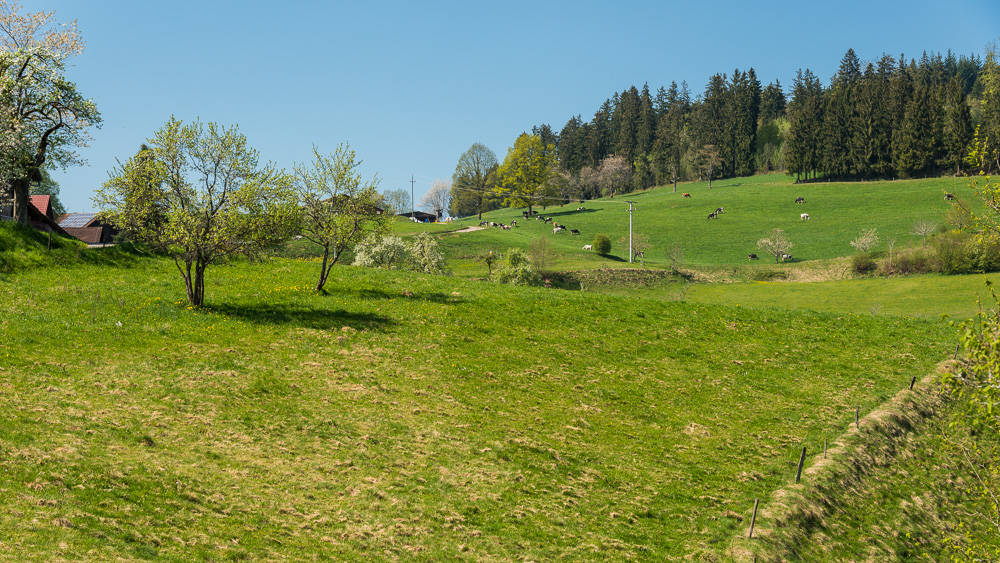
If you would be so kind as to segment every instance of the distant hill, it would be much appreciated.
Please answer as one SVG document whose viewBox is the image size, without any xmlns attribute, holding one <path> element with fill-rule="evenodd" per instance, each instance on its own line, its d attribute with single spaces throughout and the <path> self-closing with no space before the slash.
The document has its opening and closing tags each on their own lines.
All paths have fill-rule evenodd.
<svg viewBox="0 0 1000 563">
<path fill-rule="evenodd" d="M 633 233 L 647 236 L 652 247 L 644 256 L 646 266 L 661 267 L 669 265 L 667 254 L 675 244 L 682 248 L 686 265 L 746 265 L 748 253 L 761 254 L 755 243 L 776 228 L 783 229 L 794 246 L 791 253 L 795 262 L 830 259 L 854 254 L 850 242 L 864 229 L 876 228 L 882 243 L 876 250 L 886 249 L 886 241 L 895 239 L 896 249 L 921 241 L 913 232 L 914 223 L 925 219 L 943 225 L 951 203 L 943 198 L 946 192 L 968 200 L 973 194 L 966 178 L 948 178 L 844 183 L 840 182 L 797 184 L 785 174 L 772 174 L 713 182 L 710 190 L 706 181 L 680 185 L 675 194 L 669 185 L 610 199 L 606 198 L 539 210 L 541 214 L 582 233 L 576 237 L 565 231 L 553 234 L 552 224 L 523 219 L 521 209 L 503 209 L 484 214 L 485 220 L 509 224 L 516 219 L 518 227 L 504 232 L 495 228 L 442 238 L 442 244 L 451 259 L 470 259 L 482 253 L 513 247 L 527 248 L 540 237 L 548 238 L 559 257 L 553 267 L 567 269 L 592 267 L 617 261 L 627 262 L 627 248 L 617 243 L 620 238 L 628 236 L 629 218 L 627 201 L 634 201 Z M 609 234 L 614 244 L 610 260 L 581 249 L 599 233 Z M 475 217 L 456 221 L 450 227 L 455 230 L 479 224 Z M 441 225 L 432 227 L 407 226 L 403 229 L 441 229 Z M 708 215 L 721 207 L 725 211 L 711 220 Z M 809 214 L 809 220 L 800 219 L 803 212 Z M 805 203 L 795 203 L 800 196 Z"/>
</svg>

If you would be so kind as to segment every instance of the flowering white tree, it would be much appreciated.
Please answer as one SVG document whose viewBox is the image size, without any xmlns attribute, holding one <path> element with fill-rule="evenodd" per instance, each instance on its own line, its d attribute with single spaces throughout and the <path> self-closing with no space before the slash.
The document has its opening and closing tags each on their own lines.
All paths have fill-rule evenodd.
<svg viewBox="0 0 1000 563">
<path fill-rule="evenodd" d="M 83 42 L 74 23 L 58 25 L 52 12 L 21 13 L 21 6 L 15 2 L 0 2 L 0 183 L 13 189 L 14 219 L 26 224 L 30 183 L 42 180 L 42 165 L 65 166 L 83 163 L 74 148 L 86 147 L 90 139 L 89 127 L 100 126 L 101 118 L 95 104 L 78 93 L 75 85 L 63 76 L 67 60 L 83 51 Z"/>
<path fill-rule="evenodd" d="M 420 206 L 429 212 L 434 213 L 438 221 L 448 208 L 451 196 L 451 182 L 438 178 L 432 182 L 429 191 L 420 199 Z"/>
<path fill-rule="evenodd" d="M 877 229 L 864 229 L 859 237 L 851 241 L 850 245 L 860 252 L 867 254 L 880 242 L 879 236 L 877 234 Z"/>
<path fill-rule="evenodd" d="M 770 236 L 761 239 L 757 241 L 757 247 L 763 251 L 772 254 L 775 258 L 775 263 L 778 263 L 782 256 L 788 253 L 794 245 L 790 242 L 782 229 L 775 228 L 772 232 Z"/>
</svg>

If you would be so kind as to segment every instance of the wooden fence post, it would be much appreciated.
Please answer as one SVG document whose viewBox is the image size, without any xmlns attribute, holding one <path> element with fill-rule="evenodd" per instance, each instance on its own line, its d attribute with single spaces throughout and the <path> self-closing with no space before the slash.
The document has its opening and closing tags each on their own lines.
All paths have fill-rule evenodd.
<svg viewBox="0 0 1000 563">
<path fill-rule="evenodd" d="M 806 454 L 806 448 L 807 447 L 803 446 L 800 458 L 795 482 L 798 483 L 800 480 Z"/>
<path fill-rule="evenodd" d="M 912 390 L 915 384 L 917 378 L 915 377 L 917 376 L 913 376 L 910 384 L 909 389 Z"/>
<path fill-rule="evenodd" d="M 759 498 L 755 498 L 755 502 L 752 517 L 749 535 L 749 539 L 752 539 L 758 507 L 759 502 Z"/>
</svg>

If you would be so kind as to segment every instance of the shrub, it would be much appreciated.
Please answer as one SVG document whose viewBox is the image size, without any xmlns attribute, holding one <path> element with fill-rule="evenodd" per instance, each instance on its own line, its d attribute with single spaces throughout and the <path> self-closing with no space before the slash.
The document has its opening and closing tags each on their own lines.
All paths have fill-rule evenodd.
<svg viewBox="0 0 1000 563">
<path fill-rule="evenodd" d="M 500 283 L 504 283 L 514 285 L 540 285 L 541 278 L 537 271 L 533 268 L 526 254 L 521 249 L 511 248 L 505 253 L 502 264 L 497 269 L 494 275 L 494 280 Z"/>
<path fill-rule="evenodd" d="M 604 256 L 609 254 L 611 250 L 611 239 L 605 234 L 601 233 L 596 235 L 592 243 L 592 248 L 595 253 Z"/>
<path fill-rule="evenodd" d="M 884 275 L 894 274 L 899 275 L 903 275 L 922 274 L 937 271 L 934 267 L 934 262 L 931 258 L 930 252 L 925 248 L 921 247 L 919 248 L 910 248 L 899 251 L 894 255 L 891 265 L 887 259 L 881 263 L 880 273 Z"/>
<path fill-rule="evenodd" d="M 444 257 L 440 251 L 438 244 L 435 238 L 426 233 L 418 233 L 406 247 L 409 255 L 409 264 L 411 268 L 417 271 L 430 274 L 444 274 L 448 273 L 448 268 Z"/>
<path fill-rule="evenodd" d="M 851 260 L 852 270 L 855 274 L 865 275 L 872 272 L 876 269 L 877 265 L 870 255 L 864 252 L 860 252 L 853 255 Z"/>
<path fill-rule="evenodd" d="M 965 232 L 953 231 L 936 236 L 931 240 L 938 262 L 938 271 L 947 274 L 961 274 L 973 271 L 974 265 L 970 250 L 972 243 L 972 236 Z"/>
<path fill-rule="evenodd" d="M 399 237 L 372 235 L 360 243 L 355 248 L 355 256 L 354 265 L 358 266 L 391 269 L 402 268 L 405 264 L 407 259 L 408 251 L 406 244 Z"/>
</svg>

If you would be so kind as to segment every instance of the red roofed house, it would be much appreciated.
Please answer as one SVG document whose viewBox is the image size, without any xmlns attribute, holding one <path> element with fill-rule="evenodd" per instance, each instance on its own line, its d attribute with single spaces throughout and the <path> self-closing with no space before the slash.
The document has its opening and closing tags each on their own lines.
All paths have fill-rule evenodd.
<svg viewBox="0 0 1000 563">
<path fill-rule="evenodd" d="M 30 195 L 27 208 L 29 221 L 31 226 L 37 230 L 45 232 L 53 232 L 65 236 L 72 236 L 59 226 L 55 219 L 51 204 L 51 197 L 48 195 Z"/>
</svg>

